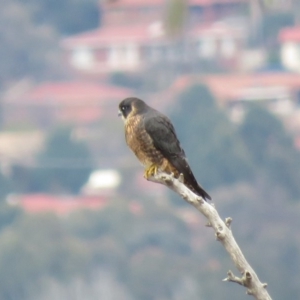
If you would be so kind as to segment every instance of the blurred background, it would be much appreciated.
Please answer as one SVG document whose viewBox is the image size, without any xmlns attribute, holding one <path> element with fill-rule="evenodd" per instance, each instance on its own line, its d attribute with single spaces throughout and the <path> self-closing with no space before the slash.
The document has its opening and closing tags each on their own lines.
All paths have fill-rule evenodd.
<svg viewBox="0 0 300 300">
<path fill-rule="evenodd" d="M 128 96 L 138 96 L 171 118 L 197 178 L 213 198 L 222 217 L 233 217 L 233 234 L 263 283 L 267 281 L 270 294 L 276 299 L 300 300 L 300 234 L 298 230 L 300 211 L 300 0 L 117 0 L 106 1 L 92 0 L 0 0 L 0 249 L 0 300 L 7 300 L 167 300 L 249 299 L 240 286 L 221 282 L 229 268 L 235 270 L 227 254 L 215 240 L 212 230 L 205 228 L 205 219 L 176 195 L 164 187 L 144 180 L 142 168 L 125 144 L 123 122 L 117 116 L 119 101 Z"/>
</svg>

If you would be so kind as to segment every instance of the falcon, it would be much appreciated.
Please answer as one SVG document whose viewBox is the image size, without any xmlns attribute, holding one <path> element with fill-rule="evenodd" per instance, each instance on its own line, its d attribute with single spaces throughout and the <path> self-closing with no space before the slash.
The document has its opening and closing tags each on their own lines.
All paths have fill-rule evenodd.
<svg viewBox="0 0 300 300">
<path fill-rule="evenodd" d="M 145 169 L 144 177 L 148 179 L 159 171 L 165 172 L 169 174 L 173 173 L 177 179 L 182 173 L 184 184 L 192 191 L 199 196 L 206 200 L 211 200 L 210 196 L 197 182 L 187 161 L 185 153 L 181 146 L 176 134 L 175 130 L 169 118 L 149 106 L 143 101 L 134 97 L 123 99 L 119 105 L 119 115 L 121 115 L 125 125 L 125 136 L 126 142 L 129 147 L 134 153 Z"/>
</svg>

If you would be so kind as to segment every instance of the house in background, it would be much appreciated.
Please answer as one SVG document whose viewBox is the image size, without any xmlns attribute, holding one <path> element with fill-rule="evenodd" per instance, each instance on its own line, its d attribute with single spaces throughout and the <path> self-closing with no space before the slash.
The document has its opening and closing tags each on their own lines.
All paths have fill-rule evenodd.
<svg viewBox="0 0 300 300">
<path fill-rule="evenodd" d="M 108 205 L 109 201 L 108 197 L 98 196 L 85 196 L 81 195 L 77 196 L 71 196 L 43 194 L 39 194 L 9 195 L 7 198 L 7 203 L 12 206 L 16 206 L 22 208 L 25 212 L 33 214 L 40 213 L 47 213 L 51 212 L 63 216 L 67 215 L 77 210 L 83 209 L 96 210 L 104 209 L 103 208 Z"/>
<path fill-rule="evenodd" d="M 31 88 L 17 96 L 13 96 L 9 94 L 2 99 L 3 121 L 7 126 L 12 126 L 15 124 L 25 124 L 34 126 L 45 129 L 56 124 L 73 124 L 79 126 L 83 126 L 90 125 L 98 121 L 103 114 L 107 117 L 116 115 L 117 106 L 121 99 L 125 98 L 133 93 L 130 89 L 104 84 L 82 81 L 72 81 L 68 82 L 46 82 Z"/>
<path fill-rule="evenodd" d="M 161 0 L 149 1 L 125 0 L 102 2 L 103 25 L 94 30 L 66 38 L 61 42 L 67 64 L 73 73 L 90 78 L 96 78 L 116 72 L 132 72 L 139 73 L 150 67 L 155 66 L 183 64 L 190 64 L 194 65 L 205 60 L 220 61 L 226 65 L 235 65 L 240 50 L 243 46 L 246 38 L 245 30 L 241 23 L 232 23 L 222 21 L 246 5 L 246 0 L 216 0 L 212 1 L 192 0 L 188 1 L 188 18 L 183 35 L 179 38 L 172 38 L 167 34 L 164 24 L 167 1 Z"/>
<path fill-rule="evenodd" d="M 231 74 L 196 76 L 183 76 L 177 79 L 169 89 L 160 93 L 154 95 L 151 102 L 155 105 L 162 105 L 158 103 L 163 103 L 163 110 L 166 110 L 178 95 L 186 89 L 196 84 L 204 84 L 208 86 L 219 106 L 223 108 L 228 114 L 229 118 L 234 122 L 241 122 L 249 105 L 255 103 L 261 105 L 275 114 L 282 119 L 288 130 L 292 133 L 300 149 L 300 74 L 292 73 L 276 72 L 278 73 Z"/>
<path fill-rule="evenodd" d="M 169 4 L 168 0 L 116 0 L 112 1 L 101 1 L 102 21 L 104 27 L 119 25 L 117 26 L 139 24 L 151 22 L 158 20 L 162 21 L 164 18 Z M 215 22 L 216 20 L 237 15 L 240 11 L 242 9 L 246 7 L 247 0 L 188 0 L 188 24 L 191 25 Z"/>
<path fill-rule="evenodd" d="M 280 31 L 279 36 L 279 41 L 281 45 L 280 55 L 282 64 L 287 70 L 295 72 L 300 73 L 300 27 L 288 27 L 290 28 L 285 28 Z"/>
<path fill-rule="evenodd" d="M 277 72 L 279 73 L 265 73 L 243 74 L 215 75 L 205 76 L 203 80 L 211 90 L 220 105 L 226 108 L 232 121 L 239 122 L 243 117 L 246 109 L 249 104 L 256 103 L 263 106 L 284 120 L 288 121 L 300 107 L 300 75 L 291 73 Z"/>
</svg>

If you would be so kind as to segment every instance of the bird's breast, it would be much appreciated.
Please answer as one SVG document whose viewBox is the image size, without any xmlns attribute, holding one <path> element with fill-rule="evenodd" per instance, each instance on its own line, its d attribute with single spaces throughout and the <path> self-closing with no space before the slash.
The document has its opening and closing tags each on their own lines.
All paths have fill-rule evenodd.
<svg viewBox="0 0 300 300">
<path fill-rule="evenodd" d="M 146 130 L 143 121 L 142 116 L 135 116 L 126 120 L 125 127 L 125 133 L 126 141 L 128 145 L 135 154 L 139 160 L 144 166 L 148 166 L 152 164 L 159 164 L 163 158 L 161 153 L 154 147 L 152 139 Z"/>
</svg>

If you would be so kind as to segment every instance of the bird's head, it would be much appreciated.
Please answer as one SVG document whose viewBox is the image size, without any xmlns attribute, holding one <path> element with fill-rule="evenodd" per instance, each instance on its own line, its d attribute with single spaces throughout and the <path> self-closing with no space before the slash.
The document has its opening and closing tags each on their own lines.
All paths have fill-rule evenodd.
<svg viewBox="0 0 300 300">
<path fill-rule="evenodd" d="M 127 98 L 121 101 L 119 105 L 119 116 L 122 116 L 123 120 L 125 120 L 129 117 L 138 114 L 143 113 L 147 108 L 148 107 L 146 103 L 143 101 L 139 99 L 134 97 L 129 97 L 131 98 Z"/>
</svg>

